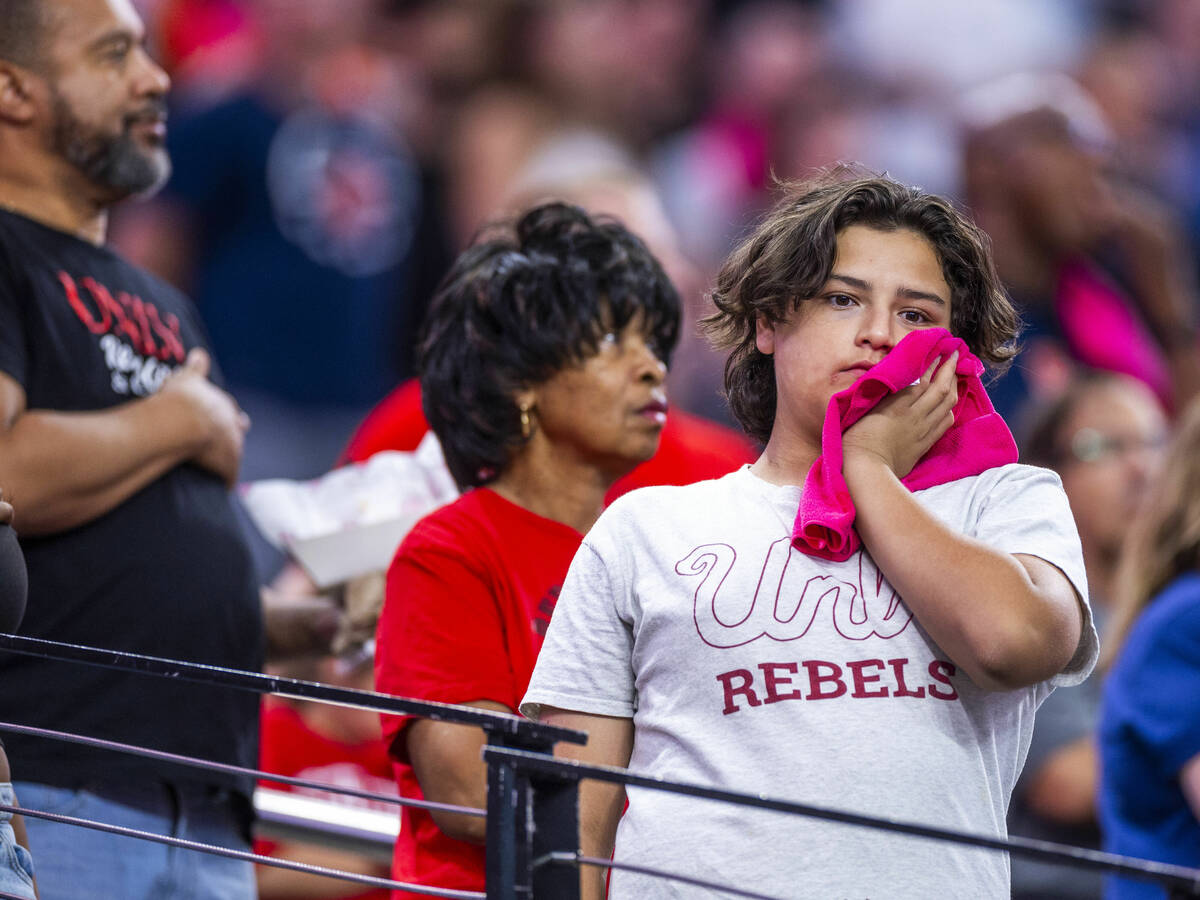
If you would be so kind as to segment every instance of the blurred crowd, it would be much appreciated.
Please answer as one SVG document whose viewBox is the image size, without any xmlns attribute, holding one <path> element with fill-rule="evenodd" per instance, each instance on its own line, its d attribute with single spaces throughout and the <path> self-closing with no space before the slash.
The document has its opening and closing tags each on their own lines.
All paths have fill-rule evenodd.
<svg viewBox="0 0 1200 900">
<path fill-rule="evenodd" d="M 242 477 L 308 477 L 329 468 L 362 413 L 412 371 L 412 346 L 424 306 L 442 272 L 483 222 L 547 194 L 565 194 L 617 215 L 648 238 L 685 297 L 689 324 L 703 312 L 705 288 L 731 242 L 763 208 L 772 183 L 847 159 L 961 200 L 992 235 L 1002 276 L 1028 321 L 1025 359 L 993 395 L 1001 412 L 1013 417 L 1027 395 L 1057 391 L 1065 374 L 1062 355 L 1139 376 L 1172 408 L 1200 385 L 1194 365 L 1191 293 L 1200 230 L 1200 101 L 1192 87 L 1200 73 L 1200 10 L 1187 0 L 1088 2 L 892 2 L 657 0 L 445 0 L 142 0 L 144 17 L 173 80 L 170 143 L 175 175 L 156 201 L 123 209 L 113 236 L 121 251 L 189 291 L 201 308 L 229 383 L 254 420 Z M 688 324 L 668 385 L 674 405 L 720 421 L 729 418 L 719 394 L 721 365 Z M 1108 326 L 1089 342 L 1079 324 Z"/>
<path fill-rule="evenodd" d="M 997 408 L 1012 423 L 1027 460 L 1060 470 L 1079 523 L 1098 620 L 1107 610 L 1124 526 L 1155 471 L 1173 418 L 1200 389 L 1196 328 L 1200 227 L 1200 7 L 1194 0 L 975 0 L 385 0 L 140 0 L 155 50 L 172 76 L 170 146 L 175 174 L 154 200 L 122 208 L 113 221 L 113 242 L 125 255 L 178 285 L 197 301 L 230 389 L 252 418 L 241 477 L 312 478 L 338 461 L 358 421 L 413 371 L 413 347 L 428 298 L 451 261 L 485 222 L 553 194 L 619 217 L 646 239 L 681 292 L 685 326 L 667 383 L 672 406 L 721 423 L 731 422 L 720 393 L 722 361 L 696 333 L 710 281 L 733 242 L 768 204 L 773 184 L 846 159 L 957 199 L 992 237 L 999 274 L 1022 313 L 1024 351 L 1011 371 L 989 388 Z M 1099 682 L 1057 697 L 1015 800 L 1014 832 L 1096 843 L 1094 731 Z M 1024 896 L 1069 895 L 1042 870 L 1015 885 Z M 1079 367 L 1116 374 L 1077 380 Z"/>
</svg>

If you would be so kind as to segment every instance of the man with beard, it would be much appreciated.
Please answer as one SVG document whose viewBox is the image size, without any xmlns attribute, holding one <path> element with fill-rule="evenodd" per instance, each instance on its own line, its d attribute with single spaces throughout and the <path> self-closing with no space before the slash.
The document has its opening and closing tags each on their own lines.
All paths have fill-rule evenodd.
<svg viewBox="0 0 1200 900">
<path fill-rule="evenodd" d="M 186 297 L 104 247 L 108 207 L 127 197 L 158 188 L 170 171 L 164 144 L 167 77 L 143 49 L 144 29 L 129 0 L 0 0 L 0 485 L 13 502 L 30 577 L 24 635 L 244 669 L 261 668 L 264 632 L 257 587 L 230 500 L 248 420 L 219 383 L 196 312 Z M 256 762 L 257 699 L 249 695 L 4 653 L 0 657 L 0 720 L 85 734 L 243 766 Z M 248 849 L 250 780 L 5 734 L 19 798 L 28 807 L 240 849 Z M 255 880 L 249 863 L 31 818 L 28 823 L 42 897 L 253 898 Z"/>
</svg>

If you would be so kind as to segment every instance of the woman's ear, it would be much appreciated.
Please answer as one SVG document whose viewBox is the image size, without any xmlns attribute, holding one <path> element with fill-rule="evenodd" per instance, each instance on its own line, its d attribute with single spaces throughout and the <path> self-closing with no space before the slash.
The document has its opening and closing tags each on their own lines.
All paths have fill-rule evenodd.
<svg viewBox="0 0 1200 900">
<path fill-rule="evenodd" d="M 531 389 L 526 389 L 516 393 L 513 398 L 519 412 L 520 431 L 522 439 L 527 442 L 533 437 L 535 425 L 534 415 L 537 403 L 537 397 L 535 391 Z"/>
<path fill-rule="evenodd" d="M 775 348 L 775 328 L 763 315 L 756 318 L 756 347 L 763 355 L 773 355 Z"/>
<path fill-rule="evenodd" d="M 525 388 L 513 394 L 513 401 L 518 409 L 530 410 L 537 406 L 537 392 L 532 388 Z"/>
</svg>

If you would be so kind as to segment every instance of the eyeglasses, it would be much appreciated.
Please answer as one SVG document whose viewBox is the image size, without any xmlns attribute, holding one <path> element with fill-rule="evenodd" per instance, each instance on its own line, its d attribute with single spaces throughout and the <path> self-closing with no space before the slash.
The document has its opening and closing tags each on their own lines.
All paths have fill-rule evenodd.
<svg viewBox="0 0 1200 900">
<path fill-rule="evenodd" d="M 1092 428 L 1082 428 L 1071 437 L 1068 450 L 1070 458 L 1080 462 L 1089 463 L 1105 462 L 1134 453 L 1148 451 L 1160 451 L 1166 446 L 1167 438 L 1164 433 L 1148 437 L 1123 437 L 1106 435 Z"/>
</svg>

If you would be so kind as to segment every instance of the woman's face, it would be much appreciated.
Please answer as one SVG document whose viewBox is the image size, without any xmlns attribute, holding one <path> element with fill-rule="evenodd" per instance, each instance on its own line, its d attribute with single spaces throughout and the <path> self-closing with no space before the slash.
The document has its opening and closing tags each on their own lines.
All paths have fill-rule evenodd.
<svg viewBox="0 0 1200 900">
<path fill-rule="evenodd" d="M 1130 524 L 1157 474 L 1165 454 L 1169 426 L 1153 393 L 1139 381 L 1120 379 L 1097 386 L 1080 399 L 1060 430 L 1064 459 L 1058 467 L 1086 552 L 1098 554 L 1097 563 L 1114 564 Z"/>
<path fill-rule="evenodd" d="M 566 367 L 532 390 L 534 439 L 549 441 L 554 451 L 618 477 L 655 454 L 660 435 L 666 421 L 667 405 L 664 384 L 666 365 L 651 348 L 639 315 L 618 334 L 605 335 L 596 354 L 577 365 Z"/>
</svg>

